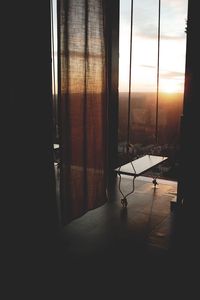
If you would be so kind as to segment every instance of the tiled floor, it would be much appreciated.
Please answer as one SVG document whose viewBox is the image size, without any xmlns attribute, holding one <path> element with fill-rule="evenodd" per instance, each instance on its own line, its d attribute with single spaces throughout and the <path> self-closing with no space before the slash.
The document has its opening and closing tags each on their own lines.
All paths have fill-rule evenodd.
<svg viewBox="0 0 200 300">
<path fill-rule="evenodd" d="M 51 294 L 55 289 L 54 299 L 119 299 L 158 299 L 173 298 L 177 291 L 179 298 L 184 295 L 190 279 L 195 282 L 194 273 L 191 268 L 197 263 L 195 259 L 191 264 L 191 255 L 193 251 L 189 251 L 189 257 L 186 249 L 193 249 L 193 241 L 189 243 L 184 241 L 183 245 L 177 241 L 177 228 L 182 226 L 177 226 L 177 214 L 171 211 L 171 202 L 176 197 L 177 182 L 158 180 L 158 186 L 154 188 L 152 182 L 152 178 L 138 177 L 135 182 L 135 192 L 128 197 L 128 207 L 123 209 L 117 182 L 109 196 L 109 200 L 104 205 L 85 214 L 64 227 L 58 241 L 51 248 L 47 248 L 44 258 L 47 264 L 45 276 L 41 275 L 43 279 L 48 279 L 45 289 Z M 122 180 L 122 187 L 125 193 L 130 191 L 132 187 L 132 177 L 124 176 Z M 188 299 L 193 299 L 190 292 Z"/>
<path fill-rule="evenodd" d="M 135 192 L 128 197 L 128 204 L 127 208 L 123 208 L 120 201 L 121 197 L 117 184 L 109 202 L 103 206 L 88 212 L 83 216 L 73 221 L 63 229 L 63 238 L 68 246 L 68 251 L 73 255 L 87 256 L 107 249 L 111 245 L 115 244 L 121 247 L 127 243 L 135 242 L 148 248 L 156 248 L 165 251 L 169 249 L 170 245 L 171 225 L 173 214 L 170 208 L 170 204 L 176 195 L 177 187 L 177 182 L 159 180 L 159 185 L 154 189 L 151 178 L 139 177 L 135 182 Z M 121 186 L 124 193 L 129 192 L 132 187 L 132 178 L 127 176 L 123 176 Z"/>
<path fill-rule="evenodd" d="M 145 284 L 152 285 L 160 283 L 166 289 L 175 274 L 170 269 L 173 264 L 170 255 L 172 231 L 173 227 L 173 213 L 170 208 L 170 203 L 175 197 L 177 190 L 177 183 L 168 181 L 159 180 L 159 185 L 154 189 L 151 178 L 139 177 L 135 182 L 135 192 L 128 197 L 128 204 L 127 208 L 123 208 L 120 200 L 121 198 L 117 184 L 110 196 L 110 200 L 104 205 L 94 210 L 88 212 L 81 217 L 73 221 L 64 228 L 62 234 L 64 243 L 63 252 L 64 257 L 63 272 L 69 275 L 67 282 L 69 283 L 70 289 L 78 284 L 85 287 L 90 282 L 95 286 L 99 284 L 103 285 L 103 290 L 107 289 L 111 292 L 116 293 L 118 287 L 123 290 L 125 286 L 124 292 L 133 287 L 134 289 L 139 288 L 145 291 Z M 124 175 L 122 186 L 125 192 L 131 190 L 132 178 Z"/>
</svg>

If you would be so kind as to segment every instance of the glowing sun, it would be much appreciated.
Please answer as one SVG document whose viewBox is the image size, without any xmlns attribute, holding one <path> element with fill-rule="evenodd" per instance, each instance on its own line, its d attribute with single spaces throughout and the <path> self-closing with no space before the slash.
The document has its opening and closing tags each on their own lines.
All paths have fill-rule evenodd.
<svg viewBox="0 0 200 300">
<path fill-rule="evenodd" d="M 166 81 L 164 85 L 163 83 L 162 89 L 161 87 L 162 92 L 170 94 L 174 94 L 179 92 L 179 87 L 177 83 L 178 82 L 172 81 L 167 81 L 167 83 Z"/>
</svg>

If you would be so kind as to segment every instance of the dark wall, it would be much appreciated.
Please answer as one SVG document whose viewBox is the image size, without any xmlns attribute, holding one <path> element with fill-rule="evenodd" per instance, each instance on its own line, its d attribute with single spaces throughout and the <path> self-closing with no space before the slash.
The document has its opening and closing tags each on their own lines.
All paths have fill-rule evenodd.
<svg viewBox="0 0 200 300">
<path fill-rule="evenodd" d="M 174 228 L 174 240 L 173 238 L 175 252 L 177 255 L 175 256 L 176 262 L 180 261 L 185 270 L 187 266 L 197 265 L 196 263 L 199 259 L 199 250 L 198 246 L 199 242 L 199 228 L 200 224 L 199 211 L 199 160 L 200 151 L 199 146 L 199 119 L 200 79 L 200 60 L 199 25 L 199 13 L 196 1 L 189 0 L 188 5 L 187 43 L 186 54 L 185 84 L 184 105 L 181 127 L 181 160 L 179 173 L 178 190 L 178 203 L 181 204 L 181 208 L 178 212 Z"/>
<path fill-rule="evenodd" d="M 199 178 L 198 174 L 199 170 L 198 168 L 199 162 L 199 119 L 200 79 L 200 54 L 199 31 L 199 12 L 197 6 L 197 2 L 189 0 L 188 5 L 187 39 L 186 64 L 185 91 L 183 115 L 182 132 L 182 161 L 181 172 L 180 174 L 182 182 L 183 202 L 185 210 L 195 213 L 197 212 L 199 188 Z"/>
<path fill-rule="evenodd" d="M 4 75 L 5 83 L 2 89 L 5 93 L 2 101 L 4 118 L 2 142 L 4 146 L 4 156 L 2 157 L 6 164 L 3 176 L 5 180 L 3 187 L 5 191 L 3 199 L 4 231 L 6 253 L 9 257 L 10 269 L 11 274 L 14 269 L 21 268 L 21 274 L 28 270 L 27 279 L 31 269 L 43 263 L 50 253 L 57 233 L 57 217 L 55 195 L 55 184 L 53 168 L 52 133 L 51 88 L 51 63 L 50 30 L 50 12 L 49 1 L 17 1 L 5 3 L 3 8 L 4 16 L 4 41 L 5 53 L 3 57 L 5 64 Z"/>
</svg>

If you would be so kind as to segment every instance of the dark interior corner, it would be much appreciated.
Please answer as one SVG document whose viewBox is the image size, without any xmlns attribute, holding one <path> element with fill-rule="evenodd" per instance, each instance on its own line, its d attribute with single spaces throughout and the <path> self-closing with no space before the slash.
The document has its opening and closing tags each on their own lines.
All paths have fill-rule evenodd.
<svg viewBox="0 0 200 300">
<path fill-rule="evenodd" d="M 140 243 L 140 235 L 130 242 L 130 232 L 112 242 L 112 237 L 108 234 L 105 248 L 101 245 L 102 232 L 97 233 L 97 239 L 91 234 L 91 238 L 98 250 L 85 256 L 81 253 L 69 255 L 71 249 L 61 233 L 57 215 L 56 200 L 56 188 L 53 160 L 53 146 L 51 96 L 51 29 L 49 12 L 50 8 L 49 1 L 36 2 L 14 3 L 5 6 L 6 21 L 4 23 L 8 58 L 5 76 L 8 80 L 3 88 L 6 93 L 5 124 L 5 138 L 3 142 L 6 158 L 5 178 L 2 214 L 5 252 L 5 271 L 4 276 L 8 284 L 8 290 L 12 290 L 14 284 L 19 291 L 26 291 L 30 297 L 41 289 L 45 295 L 55 293 L 52 299 L 58 299 L 61 293 L 70 299 L 69 293 L 73 292 L 75 299 L 79 290 L 85 296 L 96 292 L 93 298 L 98 294 L 110 292 L 113 297 L 119 292 L 126 293 L 132 291 L 132 295 L 139 291 L 142 297 L 143 292 L 154 295 L 158 294 L 158 284 L 166 293 L 177 289 L 181 293 L 189 282 L 194 276 L 194 269 L 198 270 L 199 254 L 198 250 L 199 228 L 199 180 L 198 176 L 199 150 L 198 132 L 199 124 L 199 113 L 200 57 L 198 1 L 189 0 L 188 11 L 187 36 L 186 71 L 184 102 L 184 107 L 181 130 L 181 160 L 178 184 L 180 190 L 178 202 L 172 214 L 172 226 L 171 243 L 168 250 L 161 251 L 157 249 L 151 252 L 146 250 L 146 244 Z M 122 212 L 120 207 L 114 200 L 107 203 L 109 210 L 120 210 L 116 214 L 124 220 L 129 212 L 128 208 Z M 114 183 L 116 179 L 110 178 L 110 195 L 115 191 Z M 109 90 L 110 96 L 115 97 L 117 93 L 114 85 L 110 82 L 114 92 Z M 116 144 L 109 139 L 110 150 L 115 151 Z M 115 163 L 113 155 L 109 151 L 111 168 Z M 110 125 L 111 137 L 116 134 L 110 121 Z M 108 233 L 110 228 L 118 224 L 108 222 Z M 123 221 L 118 231 L 123 233 Z M 87 240 L 89 244 L 90 235 Z M 150 189 L 147 183 L 146 188 Z"/>
</svg>

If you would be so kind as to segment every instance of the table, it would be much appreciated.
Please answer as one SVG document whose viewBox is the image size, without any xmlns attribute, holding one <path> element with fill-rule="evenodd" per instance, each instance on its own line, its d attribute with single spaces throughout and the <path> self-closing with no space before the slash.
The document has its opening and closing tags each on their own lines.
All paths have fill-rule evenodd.
<svg viewBox="0 0 200 300">
<path fill-rule="evenodd" d="M 164 156 L 150 155 L 146 155 L 144 156 L 139 158 L 121 166 L 120 167 L 115 169 L 116 173 L 120 176 L 119 183 L 119 190 L 123 197 L 121 201 L 123 207 L 126 207 L 128 203 L 127 200 L 127 196 L 128 196 L 134 192 L 134 182 L 136 177 L 140 176 L 146 172 L 154 167 L 159 165 L 168 159 L 168 157 Z M 129 176 L 133 176 L 133 188 L 131 192 L 125 195 L 123 193 L 121 189 L 121 174 L 127 175 Z M 155 188 L 157 184 L 157 182 L 156 178 L 153 178 L 153 183 Z"/>
</svg>

